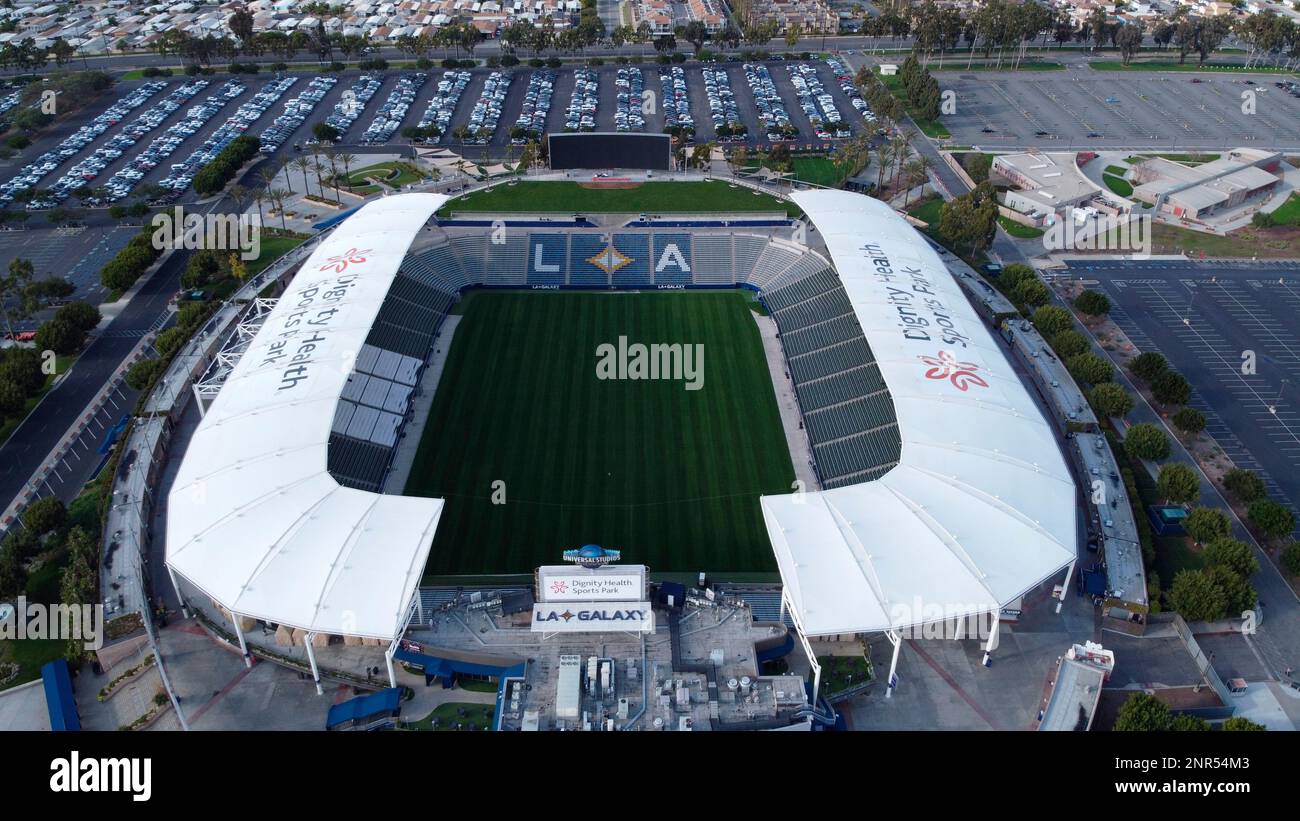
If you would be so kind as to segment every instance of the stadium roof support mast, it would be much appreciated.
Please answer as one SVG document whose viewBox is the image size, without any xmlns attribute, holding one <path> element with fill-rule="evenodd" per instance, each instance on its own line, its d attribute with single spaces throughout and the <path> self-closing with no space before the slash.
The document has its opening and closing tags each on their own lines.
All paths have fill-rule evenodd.
<svg viewBox="0 0 1300 821">
<path fill-rule="evenodd" d="M 792 619 L 795 623 L 795 631 L 800 641 L 814 674 L 814 680 L 812 698 L 811 702 L 815 711 L 819 696 L 821 672 L 820 665 L 808 639 L 799 622 L 798 610 L 791 603 L 789 610 Z M 783 585 L 781 597 L 781 608 L 780 619 L 783 623 L 787 608 L 786 589 Z"/>
<path fill-rule="evenodd" d="M 227 378 L 241 358 L 278 301 L 274 299 L 259 298 L 254 300 L 232 334 L 223 345 L 201 377 L 191 385 L 201 417 L 206 413 L 207 405 L 219 393 Z"/>
</svg>

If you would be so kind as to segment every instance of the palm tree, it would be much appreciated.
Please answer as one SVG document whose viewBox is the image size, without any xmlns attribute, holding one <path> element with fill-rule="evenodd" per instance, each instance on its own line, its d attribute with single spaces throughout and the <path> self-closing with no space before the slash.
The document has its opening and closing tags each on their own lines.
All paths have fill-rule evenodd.
<svg viewBox="0 0 1300 821">
<path fill-rule="evenodd" d="M 344 166 L 347 186 L 351 192 L 352 186 L 350 176 L 350 164 L 358 159 L 356 155 L 346 152 L 338 153 L 338 159 Z"/>
<path fill-rule="evenodd" d="M 325 155 L 331 170 L 331 177 L 332 185 L 336 193 L 336 202 L 341 203 L 341 194 L 339 190 L 336 157 L 336 152 L 331 148 L 326 148 Z"/>
<path fill-rule="evenodd" d="M 300 155 L 294 159 L 292 164 L 302 173 L 304 184 L 304 192 L 309 194 L 308 172 L 311 166 L 310 161 L 304 156 Z"/>
<path fill-rule="evenodd" d="M 893 179 L 896 181 L 902 162 L 907 158 L 910 152 L 910 139 L 906 134 L 900 133 L 892 139 L 893 153 Z"/>
<path fill-rule="evenodd" d="M 263 167 L 258 172 L 258 176 L 263 183 L 264 187 L 268 189 L 273 186 L 278 172 L 269 167 Z"/>
<path fill-rule="evenodd" d="M 229 196 L 235 203 L 240 215 L 243 214 L 245 205 L 248 201 L 250 196 L 250 191 L 242 185 L 236 184 L 229 191 Z"/>
<path fill-rule="evenodd" d="M 291 181 L 289 173 L 290 169 L 291 161 L 286 158 L 282 165 L 286 182 L 286 186 L 289 194 L 295 193 L 292 187 Z"/>
<path fill-rule="evenodd" d="M 287 232 L 287 225 L 285 219 L 285 213 L 284 200 L 292 192 L 286 191 L 283 189 L 275 188 L 266 192 L 268 197 L 274 202 L 281 218 L 282 224 L 282 229 Z"/>
<path fill-rule="evenodd" d="M 320 160 L 319 154 L 318 153 L 313 156 L 312 164 L 318 183 L 318 188 L 321 193 L 321 198 L 325 197 L 323 185 L 323 175 L 324 167 Z"/>
<path fill-rule="evenodd" d="M 257 205 L 259 217 L 259 224 L 263 222 L 262 209 L 262 204 L 267 198 L 266 193 L 266 189 L 254 189 L 251 193 L 251 197 Z"/>
</svg>

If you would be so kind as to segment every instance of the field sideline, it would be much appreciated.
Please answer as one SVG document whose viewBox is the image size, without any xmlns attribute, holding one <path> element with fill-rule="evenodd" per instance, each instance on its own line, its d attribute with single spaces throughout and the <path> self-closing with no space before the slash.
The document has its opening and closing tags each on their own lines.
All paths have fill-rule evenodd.
<svg viewBox="0 0 1300 821">
<path fill-rule="evenodd" d="M 425 574 L 526 573 L 538 564 L 559 562 L 561 550 L 592 542 L 624 551 L 624 561 L 647 564 L 655 571 L 771 571 L 776 567 L 757 503 L 758 495 L 790 492 L 794 474 L 758 332 L 745 295 L 737 292 L 685 293 L 478 293 L 472 294 L 458 328 L 405 493 L 447 499 Z M 693 392 L 676 380 L 598 380 L 596 350 L 601 343 L 616 343 L 620 335 L 632 342 L 704 345 L 703 385 Z M 498 480 L 505 482 L 506 504 L 491 504 L 492 486 Z"/>
<path fill-rule="evenodd" d="M 496 212 L 617 213 L 711 213 L 784 212 L 793 218 L 803 213 L 796 205 L 742 186 L 731 187 L 727 182 L 716 181 L 674 182 L 653 181 L 628 189 L 600 189 L 584 188 L 572 181 L 522 181 L 512 185 L 504 184 L 462 196 L 447 203 L 438 214 L 445 216 L 456 213 Z"/>
</svg>

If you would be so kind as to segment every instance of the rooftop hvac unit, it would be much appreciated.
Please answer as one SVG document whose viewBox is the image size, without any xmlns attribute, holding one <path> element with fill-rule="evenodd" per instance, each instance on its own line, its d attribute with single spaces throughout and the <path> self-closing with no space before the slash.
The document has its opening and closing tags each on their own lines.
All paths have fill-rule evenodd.
<svg viewBox="0 0 1300 821">
<path fill-rule="evenodd" d="M 657 730 L 662 730 L 664 724 L 664 720 L 660 717 L 655 717 L 652 723 L 653 727 Z"/>
</svg>

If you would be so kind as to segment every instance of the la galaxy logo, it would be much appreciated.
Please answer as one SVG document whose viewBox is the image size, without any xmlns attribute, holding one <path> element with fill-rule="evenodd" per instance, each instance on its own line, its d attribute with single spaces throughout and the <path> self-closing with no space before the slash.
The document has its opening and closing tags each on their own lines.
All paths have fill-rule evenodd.
<svg viewBox="0 0 1300 821">
<path fill-rule="evenodd" d="M 602 270 L 607 274 L 611 274 L 632 263 L 634 260 L 615 248 L 610 242 L 600 253 L 586 259 L 588 263 Z"/>
</svg>

